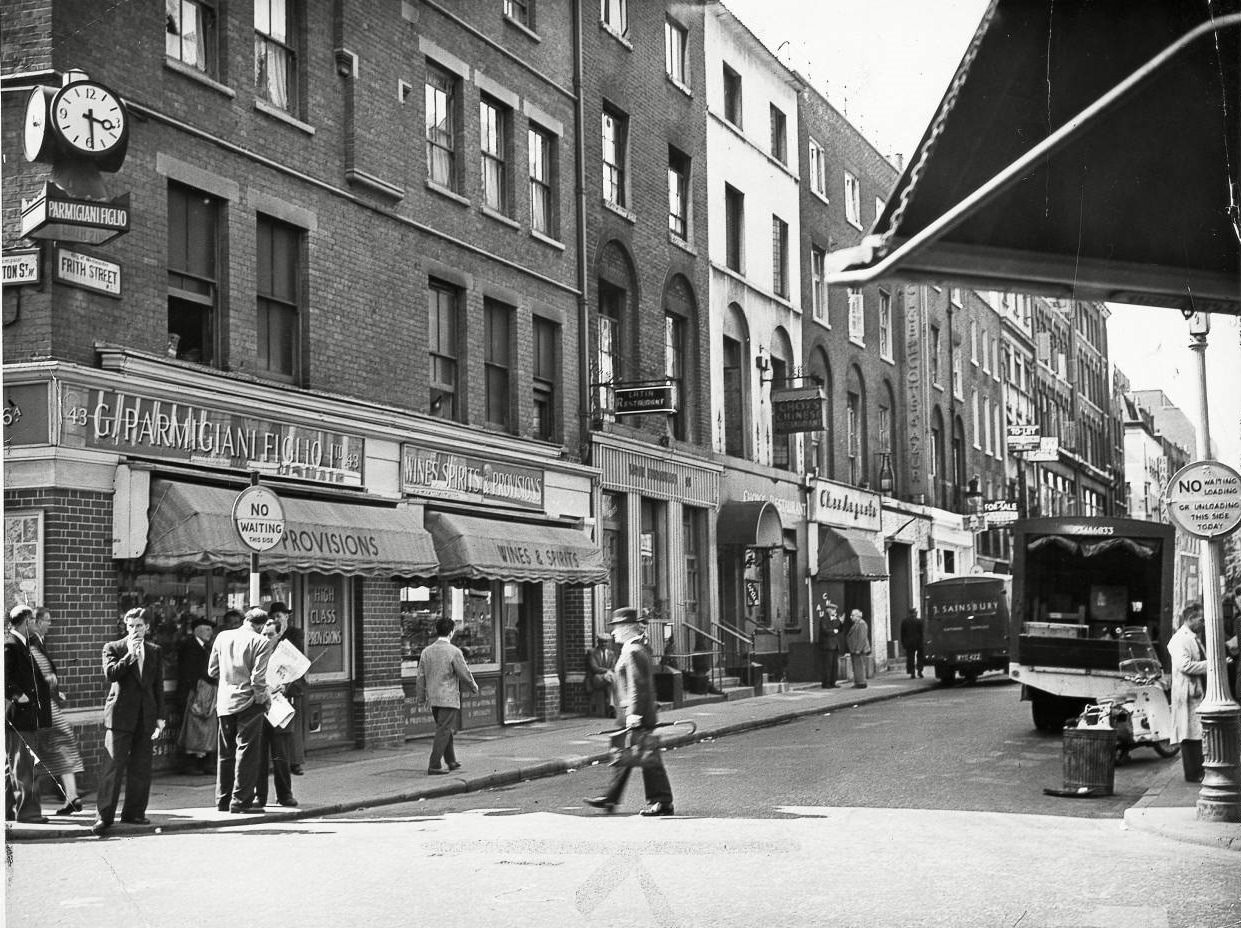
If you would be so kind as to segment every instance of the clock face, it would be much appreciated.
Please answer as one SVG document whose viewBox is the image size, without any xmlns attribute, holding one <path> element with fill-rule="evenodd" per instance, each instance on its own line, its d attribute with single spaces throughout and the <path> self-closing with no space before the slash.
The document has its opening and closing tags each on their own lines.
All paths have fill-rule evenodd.
<svg viewBox="0 0 1241 928">
<path fill-rule="evenodd" d="M 53 99 L 51 119 L 58 133 L 69 146 L 85 154 L 101 154 L 109 152 L 118 146 L 124 137 L 126 116 L 122 104 L 111 91 L 91 81 L 81 81 L 64 86 Z"/>
<path fill-rule="evenodd" d="M 35 87 L 28 99 L 24 127 L 24 153 L 28 161 L 36 161 L 44 149 L 47 136 L 48 106 L 47 98 L 43 87 Z"/>
</svg>

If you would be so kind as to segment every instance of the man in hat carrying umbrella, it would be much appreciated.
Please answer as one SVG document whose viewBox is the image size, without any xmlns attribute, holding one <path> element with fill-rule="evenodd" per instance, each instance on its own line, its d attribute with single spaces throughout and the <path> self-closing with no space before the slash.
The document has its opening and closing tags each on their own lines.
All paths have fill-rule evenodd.
<svg viewBox="0 0 1241 928">
<path fill-rule="evenodd" d="M 646 644 L 644 625 L 633 607 L 622 607 L 613 612 L 610 624 L 613 638 L 621 648 L 614 670 L 617 718 L 625 723 L 633 738 L 654 737 L 652 733 L 657 723 L 657 703 L 654 681 L 654 659 Z M 644 816 L 670 816 L 674 814 L 672 791 L 660 751 L 654 750 L 642 767 L 643 781 L 647 806 L 639 812 Z M 631 770 L 630 766 L 617 765 L 609 788 L 603 796 L 584 800 L 587 805 L 611 813 L 620 801 Z"/>
</svg>

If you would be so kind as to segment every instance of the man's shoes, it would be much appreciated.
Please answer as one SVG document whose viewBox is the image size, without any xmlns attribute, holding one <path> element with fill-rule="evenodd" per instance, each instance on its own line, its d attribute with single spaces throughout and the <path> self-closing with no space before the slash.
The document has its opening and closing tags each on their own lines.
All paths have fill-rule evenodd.
<svg viewBox="0 0 1241 928">
<path fill-rule="evenodd" d="M 217 803 L 217 811 L 222 812 L 229 812 L 230 805 L 227 801 L 223 802 Z"/>
<path fill-rule="evenodd" d="M 610 815 L 615 809 L 616 803 L 604 795 L 603 797 L 587 798 L 583 799 L 583 803 L 588 806 L 603 810 Z"/>
<path fill-rule="evenodd" d="M 83 807 L 81 798 L 75 798 L 67 800 L 66 804 L 54 813 L 58 816 L 67 816 L 82 811 Z"/>
<path fill-rule="evenodd" d="M 302 764 L 291 764 L 290 767 L 290 774 L 299 776 L 304 775 L 304 768 Z"/>
<path fill-rule="evenodd" d="M 262 807 L 258 807 L 251 803 L 237 804 L 239 803 L 231 803 L 228 809 L 229 813 L 234 814 L 261 814 L 263 811 Z"/>
<path fill-rule="evenodd" d="M 640 811 L 639 815 L 646 817 L 653 817 L 670 816 L 674 815 L 674 809 L 672 804 L 656 801 Z"/>
<path fill-rule="evenodd" d="M 283 807 L 291 807 L 293 808 L 298 807 L 298 803 L 296 799 L 292 797 L 287 797 L 287 798 L 279 800 L 279 805 Z"/>
<path fill-rule="evenodd" d="M 435 767 L 428 767 L 428 775 L 448 775 L 450 771 L 446 769 Z"/>
<path fill-rule="evenodd" d="M 446 765 L 449 771 L 454 771 L 458 769 L 462 766 L 460 762 L 450 762 Z"/>
<path fill-rule="evenodd" d="M 924 676 L 923 672 L 919 671 L 917 675 L 919 679 L 920 678 L 924 678 Z"/>
<path fill-rule="evenodd" d="M 111 826 L 111 822 L 106 822 L 98 818 L 91 826 L 91 833 L 99 837 L 104 836 Z"/>
<path fill-rule="evenodd" d="M 262 809 L 266 807 L 267 801 L 265 797 L 261 798 L 256 798 L 253 804 L 256 809 Z"/>
<path fill-rule="evenodd" d="M 126 824 L 135 825 L 151 825 L 151 820 L 143 815 L 142 817 L 136 817 L 132 818 L 122 817 L 121 821 Z"/>
<path fill-rule="evenodd" d="M 864 683 L 855 683 L 857 684 L 853 684 L 853 688 L 867 688 L 868 685 Z"/>
<path fill-rule="evenodd" d="M 34 818 L 22 819 L 17 819 L 20 824 L 49 824 L 49 818 L 45 816 L 39 816 Z"/>
</svg>

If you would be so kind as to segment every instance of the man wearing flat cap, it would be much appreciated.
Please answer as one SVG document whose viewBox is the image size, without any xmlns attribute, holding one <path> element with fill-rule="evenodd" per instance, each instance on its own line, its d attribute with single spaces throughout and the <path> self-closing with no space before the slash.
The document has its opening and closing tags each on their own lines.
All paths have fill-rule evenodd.
<svg viewBox="0 0 1241 928">
<path fill-rule="evenodd" d="M 613 612 L 610 624 L 613 638 L 621 650 L 614 668 L 617 718 L 629 729 L 631 738 L 654 737 L 652 733 L 657 723 L 657 703 L 654 681 L 654 659 L 646 644 L 645 627 L 634 607 L 622 607 Z M 644 816 L 670 816 L 674 814 L 672 791 L 660 752 L 656 749 L 649 765 L 643 765 L 642 772 L 647 806 L 639 812 Z M 602 796 L 585 800 L 585 804 L 611 813 L 619 803 L 632 767 L 617 765 L 608 791 Z"/>
</svg>

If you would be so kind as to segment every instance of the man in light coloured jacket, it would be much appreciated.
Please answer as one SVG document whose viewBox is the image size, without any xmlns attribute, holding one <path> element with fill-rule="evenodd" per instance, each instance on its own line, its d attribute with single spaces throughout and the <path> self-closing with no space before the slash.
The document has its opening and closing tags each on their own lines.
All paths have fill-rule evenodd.
<svg viewBox="0 0 1241 928">
<path fill-rule="evenodd" d="M 218 679 L 217 710 L 219 725 L 216 797 L 218 810 L 237 814 L 260 810 L 253 806 L 264 742 L 262 737 L 264 716 L 271 700 L 266 674 L 273 643 L 261 633 L 269 618 L 267 612 L 259 608 L 250 608 L 239 628 L 222 631 L 215 637 L 208 663 L 208 676 Z"/>
<path fill-rule="evenodd" d="M 436 621 L 437 640 L 422 650 L 417 669 L 417 703 L 423 707 L 429 704 L 436 727 L 428 769 L 429 775 L 445 775 L 461 767 L 455 755 L 454 734 L 458 724 L 461 706 L 461 685 L 467 686 L 475 695 L 480 690 L 465 661 L 462 651 L 450 642 L 456 625 L 451 617 L 443 616 Z M 441 766 L 442 761 L 447 761 L 447 769 Z"/>
</svg>

